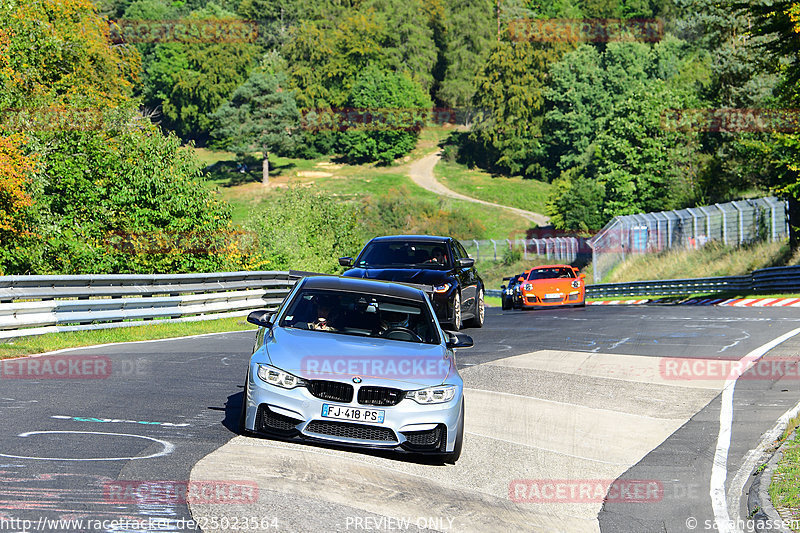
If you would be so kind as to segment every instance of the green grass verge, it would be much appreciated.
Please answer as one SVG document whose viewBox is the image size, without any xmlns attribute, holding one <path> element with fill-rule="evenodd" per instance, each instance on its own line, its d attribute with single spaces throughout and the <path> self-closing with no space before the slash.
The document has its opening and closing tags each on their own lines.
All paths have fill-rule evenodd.
<svg viewBox="0 0 800 533">
<path fill-rule="evenodd" d="M 399 194 L 410 199 L 428 202 L 439 202 L 439 196 L 416 185 L 407 175 L 407 167 L 403 164 L 381 166 L 373 164 L 357 165 L 344 165 L 333 163 L 330 156 L 313 160 L 285 158 L 270 156 L 272 183 L 279 186 L 292 186 L 311 187 L 332 197 L 344 200 L 356 200 L 367 197 L 382 197 Z M 222 199 L 231 205 L 233 222 L 240 225 L 274 189 L 264 189 L 260 183 L 260 162 L 255 158 L 248 159 L 248 171 L 244 173 L 237 172 L 236 163 L 228 152 L 214 152 L 204 149 L 201 153 L 203 161 L 207 163 L 205 184 L 216 191 Z M 441 205 L 442 210 L 456 212 L 480 223 L 482 229 L 480 233 L 471 237 L 479 239 L 501 239 L 522 237 L 531 225 L 527 220 L 503 209 L 491 207 L 460 200 L 444 199 Z M 444 130 L 432 128 L 424 131 L 419 144 L 412 155 L 415 159 L 436 149 L 436 144 L 445 134 Z"/>
<path fill-rule="evenodd" d="M 608 283 L 647 280 L 673 279 L 743 275 L 757 269 L 775 266 L 795 265 L 800 263 L 800 253 L 792 254 L 786 241 L 778 242 L 761 242 L 740 247 L 723 245 L 722 243 L 713 242 L 697 250 L 675 249 L 661 253 L 636 255 L 617 265 L 601 282 Z M 587 283 L 592 283 L 593 269 L 591 265 L 586 268 L 587 276 Z"/>
<path fill-rule="evenodd" d="M 99 330 L 56 333 L 20 338 L 8 342 L 0 343 L 0 359 L 16 357 L 68 348 L 79 347 L 110 343 L 161 339 L 219 332 L 253 330 L 257 327 L 245 321 L 245 317 L 234 317 L 207 321 L 167 323 Z"/>
<path fill-rule="evenodd" d="M 462 164 L 441 160 L 434 169 L 434 174 L 439 181 L 450 189 L 465 195 L 487 201 L 544 214 L 546 210 L 546 202 L 552 186 L 547 183 L 541 181 L 519 177 L 494 176 L 484 171 L 477 169 L 470 169 Z"/>
<path fill-rule="evenodd" d="M 793 531 L 800 531 L 797 524 L 800 523 L 800 485 L 798 481 L 800 477 L 800 431 L 797 431 L 791 440 L 787 441 L 784 449 L 784 455 L 775 468 L 769 488 L 769 493 L 772 504 L 778 509 L 782 509 L 781 515 L 790 520 Z M 793 424 L 795 429 L 800 422 L 796 416 Z"/>
</svg>

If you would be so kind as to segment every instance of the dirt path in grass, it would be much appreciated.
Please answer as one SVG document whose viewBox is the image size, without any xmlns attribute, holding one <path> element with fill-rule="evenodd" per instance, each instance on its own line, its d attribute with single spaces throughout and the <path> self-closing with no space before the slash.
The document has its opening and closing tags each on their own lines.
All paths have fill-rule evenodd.
<svg viewBox="0 0 800 533">
<path fill-rule="evenodd" d="M 408 172 L 410 178 L 418 185 L 438 195 L 472 202 L 505 209 L 518 215 L 534 223 L 539 226 L 545 226 L 549 224 L 549 218 L 542 214 L 508 206 L 501 205 L 467 196 L 456 192 L 446 187 L 435 178 L 433 171 L 435 166 L 441 157 L 441 152 L 436 152 L 411 163 Z"/>
</svg>

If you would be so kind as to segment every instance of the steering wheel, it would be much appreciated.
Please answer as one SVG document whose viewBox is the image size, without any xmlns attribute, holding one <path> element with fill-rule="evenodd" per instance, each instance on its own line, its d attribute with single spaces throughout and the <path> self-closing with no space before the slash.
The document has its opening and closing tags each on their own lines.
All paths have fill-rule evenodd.
<svg viewBox="0 0 800 533">
<path fill-rule="evenodd" d="M 414 331 L 408 328 L 400 326 L 394 326 L 380 333 L 380 336 L 395 340 L 403 340 L 423 342 L 423 339 Z"/>
</svg>

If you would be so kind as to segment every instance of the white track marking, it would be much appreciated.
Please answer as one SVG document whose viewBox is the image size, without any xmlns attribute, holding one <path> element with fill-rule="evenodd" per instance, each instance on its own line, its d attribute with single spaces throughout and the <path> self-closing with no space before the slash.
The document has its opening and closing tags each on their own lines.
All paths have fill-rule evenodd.
<svg viewBox="0 0 800 533">
<path fill-rule="evenodd" d="M 174 450 L 174 445 L 166 441 L 142 435 L 115 433 L 80 431 L 34 431 L 19 434 L 18 436 L 23 438 L 40 434 L 82 434 L 130 437 L 149 440 L 161 444 L 163 448 L 160 452 L 145 456 L 136 456 L 105 458 L 57 458 L 13 455 L 0 453 L 0 456 L 5 457 L 18 459 L 60 461 L 116 461 L 142 459 L 148 459 L 167 455 Z"/>
<path fill-rule="evenodd" d="M 741 520 L 739 502 L 744 489 L 745 484 L 758 463 L 764 460 L 765 456 L 769 454 L 769 450 L 787 425 L 789 420 L 795 417 L 800 411 L 800 403 L 787 411 L 779 418 L 774 426 L 762 435 L 762 439 L 756 448 L 751 449 L 745 456 L 741 466 L 732 480 L 728 492 L 728 505 L 732 515 L 731 519 L 735 524 Z"/>
<path fill-rule="evenodd" d="M 739 376 L 749 369 L 756 361 L 765 355 L 768 351 L 792 337 L 800 333 L 800 327 L 787 333 L 755 349 L 739 360 L 740 371 L 727 379 L 721 397 L 719 430 L 715 454 L 711 473 L 709 494 L 711 499 L 717 530 L 724 533 L 735 533 L 736 529 L 731 522 L 726 495 L 725 485 L 727 474 L 727 460 L 731 437 L 733 413 L 733 398 L 735 386 Z"/>
</svg>

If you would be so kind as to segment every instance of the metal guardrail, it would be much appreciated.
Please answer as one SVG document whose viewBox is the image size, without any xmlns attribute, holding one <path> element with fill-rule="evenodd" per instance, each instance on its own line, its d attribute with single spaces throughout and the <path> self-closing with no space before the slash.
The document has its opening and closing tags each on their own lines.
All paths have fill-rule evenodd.
<svg viewBox="0 0 800 533">
<path fill-rule="evenodd" d="M 679 296 L 700 293 L 737 292 L 769 294 L 773 293 L 800 293 L 800 265 L 789 267 L 776 267 L 757 270 L 750 275 L 721 277 L 643 281 L 588 285 L 586 289 L 587 297 L 595 298 L 599 297 L 672 295 Z"/>
<path fill-rule="evenodd" d="M 229 317 L 244 316 L 254 309 L 277 307 L 288 293 L 296 280 L 289 272 L 262 271 L 167 275 L 98 275 L 46 276 L 0 276 L 0 339 L 56 332 L 136 326 L 164 322 L 208 320 Z"/>
<path fill-rule="evenodd" d="M 276 308 L 290 291 L 302 272 L 263 271 L 196 274 L 148 275 L 4 276 L 0 276 L 0 339 L 57 332 L 124 327 L 165 322 L 194 321 L 243 316 L 254 309 Z M 745 276 L 646 281 L 590 285 L 586 288 L 588 297 L 671 295 L 685 295 L 705 292 L 800 293 L 800 266 L 759 269 Z M 499 297 L 501 290 L 487 289 L 485 295 Z"/>
</svg>

